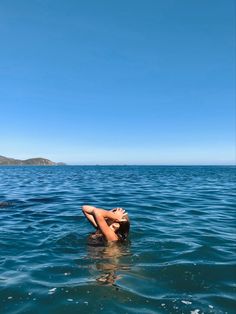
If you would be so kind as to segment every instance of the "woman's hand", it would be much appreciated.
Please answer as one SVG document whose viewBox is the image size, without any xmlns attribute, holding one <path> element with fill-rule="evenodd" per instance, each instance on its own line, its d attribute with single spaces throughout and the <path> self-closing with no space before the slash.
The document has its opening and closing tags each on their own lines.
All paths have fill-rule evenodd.
<svg viewBox="0 0 236 314">
<path fill-rule="evenodd" d="M 112 210 L 114 215 L 115 215 L 115 219 L 119 222 L 120 220 L 121 222 L 125 213 L 125 210 L 121 208 L 117 208 Z"/>
</svg>

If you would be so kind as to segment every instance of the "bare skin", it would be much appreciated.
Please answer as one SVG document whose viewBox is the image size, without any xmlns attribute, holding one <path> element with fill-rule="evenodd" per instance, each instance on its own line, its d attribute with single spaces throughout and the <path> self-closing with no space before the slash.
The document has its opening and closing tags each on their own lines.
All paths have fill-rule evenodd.
<svg viewBox="0 0 236 314">
<path fill-rule="evenodd" d="M 110 211 L 109 211 L 99 208 L 94 207 L 94 206 L 85 205 L 81 207 L 84 214 L 90 222 L 96 229 L 100 229 L 100 230 L 107 241 L 112 242 L 120 240 L 115 232 L 115 231 L 119 229 L 120 225 L 118 223 L 124 219 L 125 211 L 124 209 L 120 208 L 116 208 Z M 107 222 L 107 221 L 108 219 L 112 221 L 112 222 L 109 226 Z"/>
</svg>

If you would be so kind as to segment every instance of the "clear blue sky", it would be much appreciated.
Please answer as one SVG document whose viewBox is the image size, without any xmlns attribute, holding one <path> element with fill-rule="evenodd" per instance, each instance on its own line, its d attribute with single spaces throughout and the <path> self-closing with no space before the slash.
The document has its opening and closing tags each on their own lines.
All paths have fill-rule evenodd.
<svg viewBox="0 0 236 314">
<path fill-rule="evenodd" d="M 233 164 L 235 159 L 235 0 L 149 0 L 145 1 L 133 0 L 56 1 L 42 0 L 0 0 L 0 155 L 23 159 L 38 156 L 74 164 Z"/>
</svg>

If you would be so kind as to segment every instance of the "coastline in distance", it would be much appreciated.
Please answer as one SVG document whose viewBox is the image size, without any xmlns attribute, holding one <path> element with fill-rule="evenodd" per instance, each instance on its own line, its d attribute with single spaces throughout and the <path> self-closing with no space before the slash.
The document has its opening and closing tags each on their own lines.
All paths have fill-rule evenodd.
<svg viewBox="0 0 236 314">
<path fill-rule="evenodd" d="M 48 159 L 39 157 L 35 158 L 32 158 L 24 160 L 17 159 L 6 157 L 0 155 L 0 166 L 5 166 L 14 165 L 25 166 L 29 165 L 30 166 L 34 165 L 37 166 L 55 166 L 66 165 L 65 163 L 61 162 L 54 162 Z"/>
</svg>

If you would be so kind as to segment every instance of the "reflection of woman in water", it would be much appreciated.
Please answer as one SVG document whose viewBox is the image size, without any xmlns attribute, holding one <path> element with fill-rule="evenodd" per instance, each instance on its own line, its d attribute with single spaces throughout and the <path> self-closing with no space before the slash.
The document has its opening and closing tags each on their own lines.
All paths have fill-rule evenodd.
<svg viewBox="0 0 236 314">
<path fill-rule="evenodd" d="M 90 243 L 87 247 L 87 254 L 88 252 L 87 258 L 89 258 L 90 263 L 89 267 L 89 271 L 92 276 L 96 278 L 96 280 L 99 284 L 106 285 L 116 285 L 116 280 L 121 279 L 123 273 L 130 269 L 130 255 L 131 257 L 129 243 L 127 243 L 124 245 L 114 242 L 112 242 L 107 245 L 92 244 Z"/>
<path fill-rule="evenodd" d="M 130 224 L 128 216 L 124 209 L 120 208 L 116 208 L 109 211 L 91 206 L 87 205 L 82 206 L 82 211 L 89 221 L 97 230 L 91 237 L 93 239 L 101 239 L 110 242 L 124 241 L 127 239 L 129 232 Z"/>
</svg>

